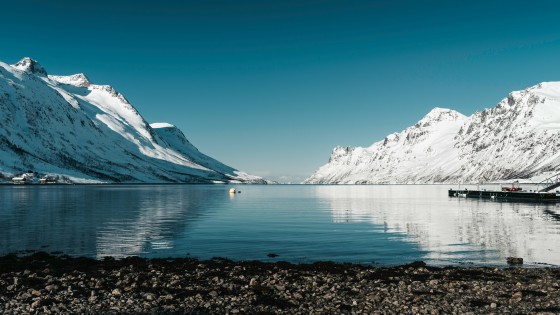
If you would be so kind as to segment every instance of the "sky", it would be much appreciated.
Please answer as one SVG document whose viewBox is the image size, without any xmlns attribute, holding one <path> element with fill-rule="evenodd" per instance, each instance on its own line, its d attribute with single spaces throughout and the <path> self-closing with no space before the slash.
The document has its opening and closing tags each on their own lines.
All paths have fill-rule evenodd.
<svg viewBox="0 0 560 315">
<path fill-rule="evenodd" d="M 1 20 L 0 60 L 12 64 L 27 56 L 40 62 L 49 74 L 64 75 L 84 72 L 93 83 L 111 85 L 131 102 L 148 122 L 168 122 L 178 126 L 199 150 L 237 169 L 283 182 L 301 182 L 327 161 L 334 146 L 367 146 L 417 122 L 434 107 L 452 108 L 466 115 L 494 106 L 511 91 L 524 89 L 540 82 L 560 80 L 560 1 L 477 1 L 389 0 L 385 1 L 327 0 L 293 0 L 107 1 L 41 0 L 9 1 L 0 4 Z"/>
</svg>

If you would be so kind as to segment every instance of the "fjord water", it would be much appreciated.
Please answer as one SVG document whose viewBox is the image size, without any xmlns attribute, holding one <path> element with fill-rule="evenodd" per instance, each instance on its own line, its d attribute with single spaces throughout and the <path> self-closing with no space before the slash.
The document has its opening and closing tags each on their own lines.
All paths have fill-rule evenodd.
<svg viewBox="0 0 560 315">
<path fill-rule="evenodd" d="M 214 185 L 116 185 L 82 186 L 0 186 L 0 254 L 36 250 L 99 258 L 107 256 L 178 257 L 192 257 L 204 259 L 222 257 L 238 260 L 309 262 L 326 260 L 366 264 L 393 265 L 422 260 L 432 265 L 504 265 L 507 256 L 523 257 L 529 265 L 545 264 L 560 265 L 560 206 L 553 204 L 496 202 L 489 200 L 451 198 L 447 196 L 448 185 L 379 185 L 357 186 L 305 185 L 243 185 L 235 187 L 242 192 L 231 196 L 228 192 L 232 186 Z"/>
</svg>

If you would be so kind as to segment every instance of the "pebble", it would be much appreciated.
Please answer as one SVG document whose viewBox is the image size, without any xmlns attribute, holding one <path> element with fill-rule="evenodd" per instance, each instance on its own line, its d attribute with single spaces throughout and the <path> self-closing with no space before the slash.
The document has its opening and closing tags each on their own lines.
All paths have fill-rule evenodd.
<svg viewBox="0 0 560 315">
<path fill-rule="evenodd" d="M 39 307 L 41 302 L 40 300 L 37 300 L 35 301 L 31 304 L 32 309 L 33 308 L 37 308 Z"/>
<path fill-rule="evenodd" d="M 252 278 L 249 283 L 250 286 L 253 286 L 257 284 L 257 280 L 256 278 Z"/>
<path fill-rule="evenodd" d="M 521 300 L 523 296 L 522 292 L 518 292 L 520 291 L 516 292 L 512 295 L 512 299 L 519 300 Z"/>
<path fill-rule="evenodd" d="M 59 258 L 51 256 L 21 257 L 14 264 L 14 257 L 0 257 L 0 289 L 0 310 L 0 314 L 178 314 L 386 314 L 498 314 L 515 312 L 521 314 L 544 313 L 560 313 L 560 292 L 557 288 L 560 275 L 560 268 L 440 268 L 430 267 L 418 262 L 410 265 L 384 268 L 325 262 L 299 265 L 286 263 L 236 262 L 225 260 L 200 261 L 193 259 L 147 259 L 134 258 L 98 261 L 81 258 Z"/>
</svg>

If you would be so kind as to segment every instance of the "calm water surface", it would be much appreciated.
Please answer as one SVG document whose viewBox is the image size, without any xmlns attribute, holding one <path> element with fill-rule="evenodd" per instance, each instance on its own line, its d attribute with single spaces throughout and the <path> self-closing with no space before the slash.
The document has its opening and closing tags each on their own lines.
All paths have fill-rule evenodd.
<svg viewBox="0 0 560 315">
<path fill-rule="evenodd" d="M 212 258 L 218 256 L 238 260 L 249 260 L 307 262 L 322 260 L 384 265 L 391 265 L 423 260 L 432 265 L 505 265 L 505 256 L 523 257 L 530 265 L 545 264 L 560 265 L 560 204 L 511 203 L 472 199 L 447 198 L 449 186 L 427 185 L 338 186 L 260 185 L 236 186 L 242 193 L 234 195 L 227 193 L 231 186 L 215 185 L 110 185 L 104 186 L 0 186 L 0 254 L 29 250 L 39 250 L 100 258 L 107 256 L 182 257 Z M 278 257 L 267 257 L 274 252 Z"/>
</svg>

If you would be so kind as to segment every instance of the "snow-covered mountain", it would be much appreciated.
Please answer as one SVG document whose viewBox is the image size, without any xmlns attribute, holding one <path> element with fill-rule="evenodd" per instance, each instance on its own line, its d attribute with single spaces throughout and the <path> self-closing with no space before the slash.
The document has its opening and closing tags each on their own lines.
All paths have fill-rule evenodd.
<svg viewBox="0 0 560 315">
<path fill-rule="evenodd" d="M 366 148 L 358 147 L 336 147 L 332 152 L 329 162 L 320 168 L 303 183 L 316 184 L 320 183 L 341 184 L 409 183 L 476 183 L 515 179 L 525 179 L 537 181 L 560 172 L 560 82 L 544 82 L 525 90 L 512 92 L 495 107 L 478 112 L 469 117 L 449 109 L 435 108 L 417 123 L 401 132 L 394 133 Z"/>
<path fill-rule="evenodd" d="M 48 75 L 45 69 L 37 62 L 29 58 L 24 58 L 13 66 L 0 61 L 0 161 L 0 181 L 31 170 L 37 175 L 54 175 L 76 182 L 171 182 L 198 183 L 228 182 L 265 183 L 264 179 L 241 172 L 203 154 L 189 142 L 181 131 L 172 125 L 165 123 L 148 124 L 124 96 L 108 85 L 92 84 L 84 74 L 65 76 Z"/>
</svg>

